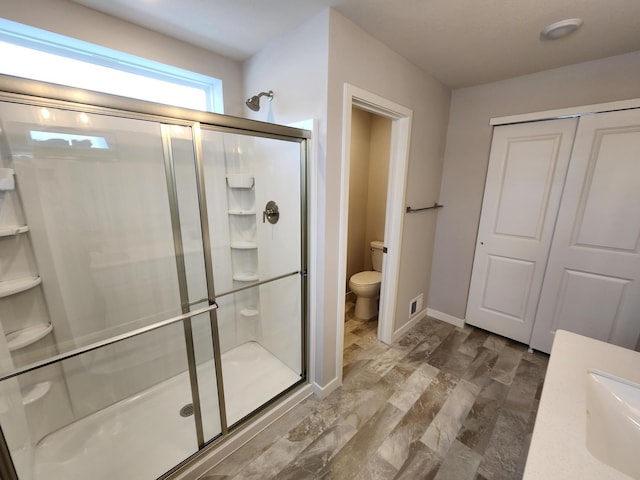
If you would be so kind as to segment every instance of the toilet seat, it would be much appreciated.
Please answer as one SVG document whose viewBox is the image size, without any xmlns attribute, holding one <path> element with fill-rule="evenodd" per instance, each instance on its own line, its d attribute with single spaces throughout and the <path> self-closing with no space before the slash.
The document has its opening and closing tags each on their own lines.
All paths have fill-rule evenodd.
<svg viewBox="0 0 640 480">
<path fill-rule="evenodd" d="M 381 272 L 373 271 L 364 271 L 355 274 L 350 278 L 350 282 L 357 286 L 365 286 L 374 284 L 381 283 Z"/>
</svg>

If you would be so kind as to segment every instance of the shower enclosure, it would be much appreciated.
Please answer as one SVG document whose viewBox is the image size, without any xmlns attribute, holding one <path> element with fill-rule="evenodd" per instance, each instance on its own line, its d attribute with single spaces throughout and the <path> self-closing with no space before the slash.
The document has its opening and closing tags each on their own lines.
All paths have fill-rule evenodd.
<svg viewBox="0 0 640 480">
<path fill-rule="evenodd" d="M 7 77 L 0 77 L 0 477 L 4 480 L 156 479 L 211 443 L 220 442 L 246 419 L 306 381 L 306 172 L 308 131 L 169 107 Z"/>
</svg>

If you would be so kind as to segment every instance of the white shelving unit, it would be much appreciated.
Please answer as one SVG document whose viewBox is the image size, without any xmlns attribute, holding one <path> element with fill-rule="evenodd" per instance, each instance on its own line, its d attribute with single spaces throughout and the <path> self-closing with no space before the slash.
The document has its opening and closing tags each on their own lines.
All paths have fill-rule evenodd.
<svg viewBox="0 0 640 480">
<path fill-rule="evenodd" d="M 22 391 L 22 402 L 24 406 L 30 405 L 45 397 L 50 391 L 52 386 L 52 382 L 48 381 L 37 383 L 23 390 Z"/>
<path fill-rule="evenodd" d="M 227 183 L 228 213 L 232 270 L 232 278 L 237 287 L 259 281 L 258 268 L 257 244 L 256 239 L 257 218 L 255 200 L 255 178 L 253 174 L 247 173 L 228 173 L 226 177 Z M 237 319 L 254 319 L 259 317 L 257 292 L 251 291 L 237 298 Z"/>
<path fill-rule="evenodd" d="M 228 211 L 228 214 L 230 215 L 251 216 L 255 216 L 257 211 L 253 210 L 232 209 Z"/>
<path fill-rule="evenodd" d="M 246 318 L 248 318 L 255 317 L 259 315 L 259 310 L 255 309 L 245 308 L 240 311 L 240 315 Z"/>
<path fill-rule="evenodd" d="M 243 241 L 238 241 L 231 243 L 231 249 L 244 250 L 248 250 L 257 249 L 257 243 L 253 242 Z"/>
<path fill-rule="evenodd" d="M 13 191 L 15 188 L 15 178 L 14 180 L 15 173 L 13 169 L 9 168 L 0 168 L 0 192 Z"/>
<path fill-rule="evenodd" d="M 232 277 L 234 281 L 239 282 L 254 282 L 258 281 L 259 277 L 256 273 L 250 272 L 244 272 L 240 273 L 234 273 Z"/>
<path fill-rule="evenodd" d="M 22 278 L 13 280 L 1 281 L 0 284 L 0 298 L 1 298 L 17 294 L 35 287 L 41 284 L 41 277 L 29 277 L 27 278 Z"/>
<path fill-rule="evenodd" d="M 15 225 L 17 226 L 0 227 L 0 237 L 11 236 L 19 234 L 28 232 L 29 231 L 29 227 L 25 225 L 26 226 L 19 226 Z"/>
<path fill-rule="evenodd" d="M 238 174 L 227 174 L 227 183 L 229 188 L 246 189 L 252 189 L 255 184 L 255 180 L 253 175 L 249 174 L 240 173 Z"/>
<path fill-rule="evenodd" d="M 11 352 L 27 347 L 43 338 L 52 332 L 53 326 L 50 322 L 49 324 L 32 326 L 13 332 L 6 334 L 6 338 L 9 350 Z"/>
<path fill-rule="evenodd" d="M 9 325 L 5 319 L 2 330 L 7 331 L 7 326 L 12 330 L 5 334 L 4 340 L 11 355 L 11 362 L 16 367 L 20 367 L 25 358 L 23 354 L 16 355 L 18 351 L 24 351 L 29 357 L 33 357 L 32 346 L 52 333 L 54 327 L 48 318 L 35 320 L 28 317 L 32 314 L 34 303 L 43 301 L 42 292 L 38 290 L 42 283 L 41 277 L 34 271 L 23 277 L 24 272 L 25 258 L 17 259 L 16 255 L 25 256 L 27 265 L 34 256 L 30 242 L 30 238 L 26 237 L 18 241 L 29 243 L 20 248 L 0 248 L 0 256 L 7 266 L 2 272 L 3 278 L 0 278 L 0 307 L 12 313 Z M 0 224 L 0 239 L 12 245 L 10 237 L 28 233 L 30 230 L 28 225 L 23 224 L 23 216 L 19 207 L 19 185 L 16 179 L 16 173 L 13 168 L 0 167 L 0 210 L 0 218 L 4 224 Z M 45 380 L 41 381 L 27 375 L 19 382 L 28 384 L 21 389 L 23 407 L 34 408 L 52 389 L 53 382 Z M 20 294 L 31 295 L 17 301 L 13 297 Z M 24 322 L 25 326 L 21 328 L 19 322 Z M 0 322 L 6 317 L 0 316 Z M 36 294 L 25 293 L 32 291 Z"/>
</svg>

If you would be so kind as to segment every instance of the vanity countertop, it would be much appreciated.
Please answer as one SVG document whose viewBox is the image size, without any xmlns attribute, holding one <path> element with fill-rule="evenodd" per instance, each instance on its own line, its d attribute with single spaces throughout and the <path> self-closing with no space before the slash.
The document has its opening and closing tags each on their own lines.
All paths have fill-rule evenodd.
<svg viewBox="0 0 640 480">
<path fill-rule="evenodd" d="M 640 384 L 640 353 L 600 341 L 565 331 L 557 330 L 546 375 L 523 479 L 527 480 L 614 479 L 618 480 L 631 478 L 597 459 L 586 449 L 586 395 L 587 373 L 589 369 L 599 370 Z"/>
</svg>

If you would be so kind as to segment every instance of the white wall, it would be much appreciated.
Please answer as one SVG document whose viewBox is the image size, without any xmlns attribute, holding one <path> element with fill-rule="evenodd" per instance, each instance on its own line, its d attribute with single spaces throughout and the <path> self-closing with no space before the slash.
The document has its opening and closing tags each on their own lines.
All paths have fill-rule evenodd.
<svg viewBox="0 0 640 480">
<path fill-rule="evenodd" d="M 19 1 L 3 1 L 0 15 L 7 19 L 103 46 L 206 75 L 221 79 L 223 84 L 225 114 L 239 116 L 242 112 L 242 72 L 240 63 L 223 56 L 96 11 L 67 0 L 21 0 Z"/>
<path fill-rule="evenodd" d="M 328 12 L 325 11 L 282 36 L 269 43 L 258 53 L 244 63 L 244 99 L 260 92 L 274 90 L 274 97 L 271 101 L 266 97 L 261 97 L 261 110 L 255 113 L 243 104 L 242 117 L 282 124 L 289 124 L 313 118 L 320 119 L 320 141 L 324 137 L 327 79 L 328 45 Z M 324 161 L 318 159 L 318 165 Z"/>
<path fill-rule="evenodd" d="M 317 316 L 315 353 L 316 371 L 313 380 L 322 388 L 338 378 L 336 344 L 337 326 L 343 319 L 337 318 L 338 302 L 344 302 L 343 296 L 338 297 L 339 257 L 336 247 L 339 241 L 342 126 L 342 97 L 344 82 L 350 83 L 413 109 L 413 131 L 410 158 L 407 200 L 414 205 L 432 204 L 438 197 L 450 98 L 449 90 L 439 82 L 375 39 L 335 11 L 328 10 L 268 45 L 245 64 L 245 97 L 271 89 L 276 93 L 271 105 L 267 100 L 264 110 L 247 115 L 255 119 L 286 123 L 314 117 L 320 119 L 318 142 L 319 154 L 312 168 L 316 176 L 318 217 L 315 228 L 318 253 L 312 260 L 311 273 L 317 283 L 315 292 L 318 302 L 312 312 Z M 408 320 L 406 312 L 410 299 L 429 290 L 429 275 L 435 223 L 435 214 L 409 216 L 406 220 L 402 249 L 401 268 L 396 329 Z"/>
<path fill-rule="evenodd" d="M 640 97 L 640 52 L 627 54 L 546 71 L 483 85 L 454 90 L 452 100 L 440 200 L 444 207 L 439 213 L 428 307 L 460 319 L 464 318 L 489 153 L 492 130 L 488 122 L 493 117 L 576 106 Z"/>
<path fill-rule="evenodd" d="M 327 110 L 327 168 L 319 203 L 325 205 L 326 213 L 322 243 L 325 249 L 324 297 L 322 354 L 323 368 L 321 382 L 326 386 L 337 374 L 335 344 L 338 324 L 344 320 L 337 318 L 337 304 L 344 300 L 338 297 L 338 253 L 336 248 L 340 237 L 340 206 L 341 156 L 343 128 L 342 121 L 343 90 L 345 82 L 366 90 L 412 109 L 413 119 L 407 188 L 407 203 L 414 206 L 430 205 L 438 199 L 450 97 L 448 88 L 368 34 L 334 10 L 330 10 L 328 99 Z M 409 320 L 407 313 L 410 300 L 419 294 L 429 292 L 429 276 L 435 230 L 435 216 L 433 212 L 409 215 L 405 218 L 402 245 L 390 245 L 389 248 L 402 248 L 395 326 L 395 331 Z"/>
</svg>

